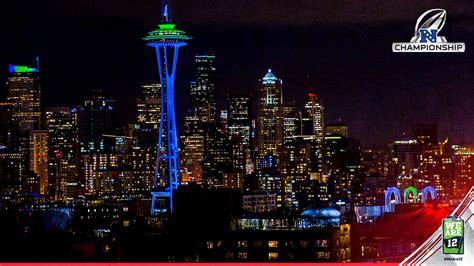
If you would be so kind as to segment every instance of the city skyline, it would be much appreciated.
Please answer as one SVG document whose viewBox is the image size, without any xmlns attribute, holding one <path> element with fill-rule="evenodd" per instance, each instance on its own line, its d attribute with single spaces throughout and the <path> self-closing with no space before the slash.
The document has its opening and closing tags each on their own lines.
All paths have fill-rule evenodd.
<svg viewBox="0 0 474 266">
<path fill-rule="evenodd" d="M 284 82 L 283 95 L 290 100 L 296 100 L 297 106 L 303 107 L 307 93 L 314 92 L 323 100 L 326 107 L 327 122 L 336 122 L 340 120 L 350 126 L 352 135 L 361 140 L 364 146 L 383 146 L 386 142 L 399 137 L 404 132 L 409 132 L 411 124 L 422 123 L 437 123 L 441 136 L 446 136 L 455 142 L 466 143 L 474 136 L 472 122 L 472 106 L 469 101 L 473 96 L 471 68 L 472 54 L 468 51 L 462 55 L 420 55 L 410 56 L 393 54 L 389 51 L 391 42 L 410 38 L 415 19 L 424 9 L 424 5 L 410 7 L 413 18 L 388 17 L 380 22 L 372 22 L 366 13 L 353 19 L 361 24 L 346 24 L 328 19 L 326 23 L 290 23 L 282 29 L 277 19 L 273 25 L 266 19 L 252 27 L 243 22 L 241 27 L 223 21 L 222 25 L 207 25 L 202 21 L 192 21 L 193 16 L 180 16 L 181 4 L 178 0 L 176 18 L 180 25 L 196 35 L 193 46 L 185 50 L 179 60 L 182 67 L 178 69 L 176 89 L 179 95 L 189 95 L 189 83 L 192 79 L 193 68 L 192 59 L 195 54 L 216 54 L 216 90 L 218 110 L 225 108 L 225 96 L 232 91 L 256 94 L 258 81 L 267 68 L 271 68 Z M 5 29 L 6 35 L 17 36 L 11 43 L 3 44 L 0 66 L 7 68 L 9 63 L 32 65 L 34 56 L 41 55 L 44 106 L 71 106 L 76 104 L 94 89 L 102 89 L 108 97 L 115 98 L 124 124 L 132 122 L 136 114 L 129 111 L 139 90 L 140 84 L 156 81 L 155 73 L 156 63 L 146 56 L 146 51 L 138 39 L 157 21 L 151 18 L 136 16 L 131 21 L 129 15 L 120 13 L 107 20 L 93 15 L 95 11 L 87 8 L 87 2 L 79 6 L 85 14 L 71 17 L 59 17 L 57 11 L 65 7 L 56 3 L 49 3 L 53 17 L 48 22 L 31 12 L 30 17 Z M 449 20 L 443 32 L 450 39 L 458 39 L 470 45 L 473 28 L 458 22 L 471 14 L 467 12 L 458 15 L 459 9 L 446 4 Z M 123 42 L 111 47 L 101 34 L 101 30 L 110 30 L 124 35 Z M 77 52 L 73 61 L 62 56 L 69 48 Z M 177 110 L 178 122 L 180 128 L 187 110 Z M 290 58 L 284 50 L 289 47 L 293 54 Z M 6 71 L 1 71 L 0 79 L 5 80 Z M 20 11 L 13 3 L 12 14 Z M 75 43 L 65 45 L 74 35 Z M 424 70 L 427 65 L 434 69 L 428 73 Z M 189 99 L 181 99 L 185 105 L 189 107 Z M 224 38 L 215 38 L 216 33 L 223 34 Z M 283 34 L 289 34 L 290 38 L 278 38 Z M 279 7 L 272 7 L 269 13 L 275 12 Z M 118 54 L 125 56 L 118 63 Z M 137 7 L 137 12 L 143 12 L 142 7 Z M 444 68 L 436 67 L 441 61 Z M 112 28 L 112 21 L 119 26 Z M 124 7 L 119 3 L 117 11 Z M 200 13 L 206 11 L 201 6 Z M 88 45 L 93 39 L 94 45 Z M 69 89 L 64 90 L 65 83 Z"/>
<path fill-rule="evenodd" d="M 468 203 L 474 195 L 474 69 L 472 48 L 472 14 L 451 6 L 454 12 L 441 37 L 438 33 L 450 11 L 432 9 L 420 16 L 410 47 L 443 48 L 446 38 L 466 42 L 466 53 L 393 54 L 390 43 L 411 37 L 413 20 L 406 18 L 425 8 L 425 4 L 354 4 L 302 1 L 294 6 L 282 1 L 222 1 L 232 9 L 204 0 L 187 5 L 183 2 L 139 0 L 133 9 L 127 1 L 76 1 L 74 5 L 53 0 L 44 4 L 20 5 L 9 3 L 17 22 L 9 24 L 5 33 L 11 42 L 0 42 L 0 233 L 0 261 L 137 262 L 399 262 L 426 255 L 431 258 L 471 259 L 472 230 L 464 233 L 464 226 L 472 225 Z M 444 251 L 432 258 L 426 248 Z M 45 7 L 51 20 L 40 17 Z M 97 13 L 98 6 L 110 10 Z"/>
</svg>

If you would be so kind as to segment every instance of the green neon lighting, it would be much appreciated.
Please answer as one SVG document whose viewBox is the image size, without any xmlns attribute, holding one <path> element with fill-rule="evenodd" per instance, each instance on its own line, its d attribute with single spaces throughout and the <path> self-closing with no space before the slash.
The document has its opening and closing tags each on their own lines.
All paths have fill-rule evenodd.
<svg viewBox="0 0 474 266">
<path fill-rule="evenodd" d="M 158 24 L 159 28 L 152 31 L 148 33 L 148 36 L 144 37 L 143 40 L 148 41 L 160 41 L 181 40 L 186 40 L 191 39 L 185 32 L 181 30 L 175 29 L 176 24 Z"/>
<path fill-rule="evenodd" d="M 414 203 L 416 203 L 417 202 L 418 192 L 416 188 L 412 186 L 407 187 L 404 191 L 404 202 L 407 203 L 408 203 L 408 197 L 409 193 L 412 193 L 414 197 Z"/>
<path fill-rule="evenodd" d="M 9 68 L 9 72 L 12 73 L 33 73 L 38 72 L 40 71 L 36 68 L 26 66 L 14 65 L 10 65 Z"/>
<path fill-rule="evenodd" d="M 343 137 L 339 136 L 328 136 L 324 138 L 327 140 L 333 140 L 340 139 Z"/>
<path fill-rule="evenodd" d="M 215 56 L 211 55 L 198 55 L 195 57 L 202 58 L 215 58 Z"/>
</svg>

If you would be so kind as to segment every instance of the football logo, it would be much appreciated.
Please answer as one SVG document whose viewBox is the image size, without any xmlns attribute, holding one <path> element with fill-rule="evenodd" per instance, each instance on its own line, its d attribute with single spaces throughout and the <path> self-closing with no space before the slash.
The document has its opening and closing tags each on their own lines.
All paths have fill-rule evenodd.
<svg viewBox="0 0 474 266">
<path fill-rule="evenodd" d="M 392 43 L 392 52 L 465 52 L 465 43 L 448 43 L 445 37 L 439 35 L 446 22 L 447 11 L 443 9 L 432 9 L 423 13 L 417 20 L 415 27 L 415 32 L 414 37 L 411 38 L 410 42 L 400 43 Z"/>
<path fill-rule="evenodd" d="M 438 35 L 444 25 L 446 21 L 446 11 L 442 9 L 433 9 L 427 11 L 420 16 L 417 21 L 415 28 L 415 36 L 409 42 L 420 42 L 424 43 L 429 42 L 433 43 L 440 42 L 447 42 L 445 38 Z"/>
</svg>

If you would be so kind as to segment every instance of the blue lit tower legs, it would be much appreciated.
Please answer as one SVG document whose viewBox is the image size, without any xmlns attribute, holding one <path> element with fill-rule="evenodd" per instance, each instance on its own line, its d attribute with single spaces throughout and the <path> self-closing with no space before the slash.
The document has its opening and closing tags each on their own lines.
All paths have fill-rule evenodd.
<svg viewBox="0 0 474 266">
<path fill-rule="evenodd" d="M 179 173 L 179 168 L 178 147 L 174 103 L 174 85 L 178 51 L 181 46 L 185 46 L 190 38 L 182 31 L 175 29 L 175 25 L 171 23 L 168 1 L 163 1 L 162 16 L 162 24 L 160 24 L 158 29 L 152 31 L 143 39 L 147 41 L 147 45 L 155 48 L 157 57 L 160 80 L 162 87 L 161 117 L 160 122 L 157 149 L 157 153 L 156 166 L 154 180 L 154 186 L 151 192 L 152 198 L 151 211 L 151 215 L 166 212 L 166 207 L 163 207 L 163 201 L 168 200 L 169 208 L 169 213 L 173 213 L 173 191 L 178 187 Z"/>
</svg>

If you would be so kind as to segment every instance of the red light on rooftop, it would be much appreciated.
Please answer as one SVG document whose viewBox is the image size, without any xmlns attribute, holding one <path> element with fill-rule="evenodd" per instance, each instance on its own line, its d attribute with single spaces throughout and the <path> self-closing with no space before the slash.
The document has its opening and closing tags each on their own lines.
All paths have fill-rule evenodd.
<svg viewBox="0 0 474 266">
<path fill-rule="evenodd" d="M 314 93 L 309 93 L 308 96 L 311 97 L 316 97 L 316 94 Z"/>
</svg>

